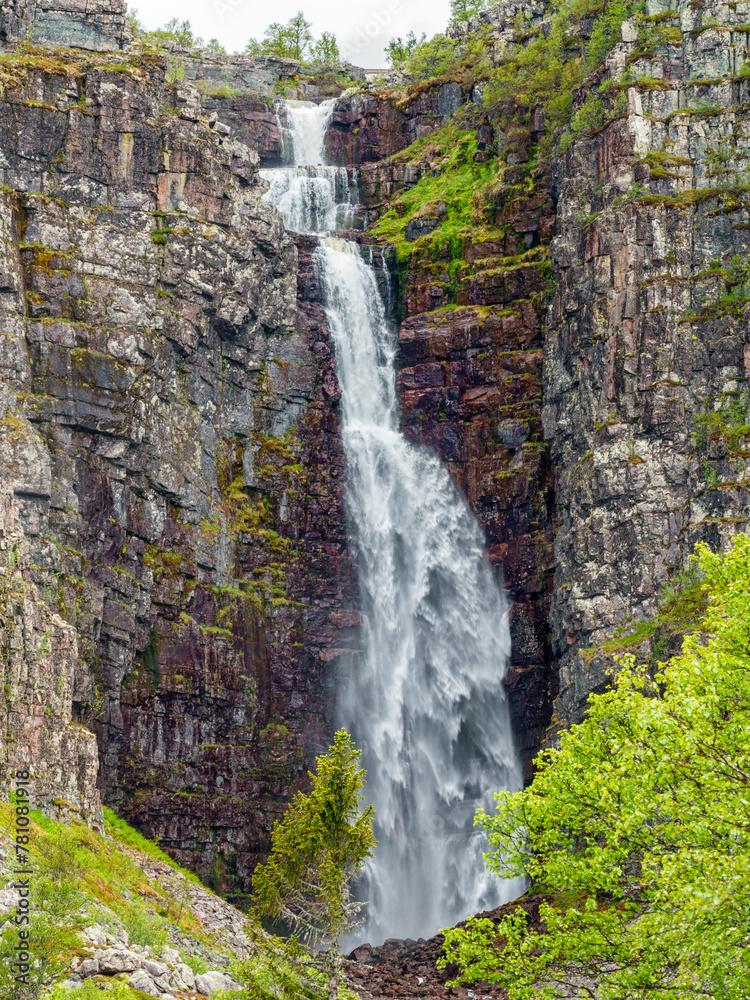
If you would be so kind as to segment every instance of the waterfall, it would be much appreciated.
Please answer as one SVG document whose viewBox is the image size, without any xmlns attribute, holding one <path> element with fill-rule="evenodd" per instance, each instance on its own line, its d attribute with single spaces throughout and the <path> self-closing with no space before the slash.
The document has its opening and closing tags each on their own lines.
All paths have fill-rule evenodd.
<svg viewBox="0 0 750 1000">
<path fill-rule="evenodd" d="M 332 116 L 335 100 L 329 100 L 318 105 L 306 102 L 287 102 L 287 130 L 292 152 L 292 166 L 261 170 L 259 175 L 271 185 L 264 196 L 284 215 L 286 229 L 296 232 L 323 232 L 347 227 L 351 223 L 355 193 L 351 190 L 347 168 L 325 165 L 324 139 L 326 130 Z"/>
<path fill-rule="evenodd" d="M 486 558 L 482 533 L 467 504 L 434 453 L 410 444 L 401 433 L 395 382 L 396 337 L 380 295 L 373 267 L 364 261 L 355 243 L 322 235 L 315 253 L 315 267 L 334 344 L 341 399 L 342 437 L 347 463 L 347 510 L 365 617 L 363 656 L 338 679 L 337 723 L 346 727 L 362 750 L 367 774 L 366 798 L 375 805 L 378 846 L 366 873 L 364 897 L 370 901 L 368 922 L 356 940 L 427 936 L 471 914 L 517 896 L 523 887 L 487 874 L 483 859 L 487 839 L 472 824 L 477 807 L 492 808 L 492 792 L 522 786 L 503 683 L 510 646 L 506 603 Z M 304 131 L 304 149 L 321 150 L 323 144 Z"/>
<path fill-rule="evenodd" d="M 324 238 L 315 255 L 342 393 L 342 433 L 348 472 L 347 503 L 367 623 L 363 658 L 340 684 L 340 720 L 363 749 L 363 763 L 368 773 L 366 794 L 376 808 L 378 848 L 367 875 L 371 914 L 364 934 L 371 940 L 434 934 L 438 929 L 519 893 L 486 872 L 482 855 L 487 846 L 483 834 L 472 827 L 477 806 L 491 809 L 493 791 L 521 787 L 503 682 L 510 645 L 505 600 L 493 580 L 477 522 L 436 456 L 407 442 L 399 430 L 394 368 L 395 344 L 372 269 L 363 262 L 354 243 Z"/>
</svg>

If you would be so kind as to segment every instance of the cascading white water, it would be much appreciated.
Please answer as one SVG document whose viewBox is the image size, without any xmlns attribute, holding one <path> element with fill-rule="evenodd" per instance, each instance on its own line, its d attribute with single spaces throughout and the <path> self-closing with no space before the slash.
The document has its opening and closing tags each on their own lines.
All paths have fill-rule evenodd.
<svg viewBox="0 0 750 1000">
<path fill-rule="evenodd" d="M 472 823 L 477 806 L 491 808 L 493 791 L 521 787 L 503 683 L 510 643 L 505 603 L 484 553 L 484 541 L 476 520 L 436 456 L 408 443 L 400 431 L 395 382 L 396 338 L 385 311 L 373 268 L 364 262 L 355 243 L 322 236 L 314 258 L 334 345 L 341 393 L 342 433 L 348 471 L 347 504 L 365 614 L 364 655 L 338 683 L 338 719 L 363 749 L 363 763 L 368 772 L 366 795 L 376 808 L 377 852 L 367 871 L 368 922 L 357 940 L 424 935 L 518 894 L 523 888 L 487 875 L 482 854 L 488 845 Z M 296 169 L 310 156 L 323 154 L 323 133 L 330 115 L 319 108 L 298 118 L 288 109 Z M 285 169 L 264 172 L 272 182 L 267 197 L 282 207 L 284 188 L 271 177 Z"/>
<path fill-rule="evenodd" d="M 503 683 L 510 643 L 505 603 L 484 554 L 482 531 L 436 456 L 407 442 L 399 430 L 394 367 L 395 344 L 372 269 L 361 260 L 356 244 L 325 238 L 316 253 L 316 264 L 336 353 L 337 372 L 342 392 L 342 432 L 348 472 L 348 508 L 367 622 L 364 657 L 340 683 L 340 720 L 364 749 L 363 762 L 368 772 L 366 798 L 375 805 L 378 848 L 368 871 L 369 919 L 361 939 L 428 935 L 471 914 L 516 896 L 522 889 L 487 874 L 483 859 L 487 841 L 472 825 L 477 807 L 491 808 L 493 791 L 521 787 Z"/>
<path fill-rule="evenodd" d="M 287 229 L 297 232 L 322 232 L 348 227 L 352 217 L 352 195 L 346 168 L 324 165 L 324 137 L 336 102 L 332 100 L 317 104 L 302 102 L 290 102 L 286 104 L 287 130 L 292 152 L 292 166 L 261 170 L 260 175 L 269 182 L 270 187 L 264 198 L 274 204 L 283 215 Z"/>
</svg>

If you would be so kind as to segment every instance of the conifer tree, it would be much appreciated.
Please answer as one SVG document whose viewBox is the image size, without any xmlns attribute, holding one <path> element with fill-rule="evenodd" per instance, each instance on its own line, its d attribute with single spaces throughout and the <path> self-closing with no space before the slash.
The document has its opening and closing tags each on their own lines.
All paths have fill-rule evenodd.
<svg viewBox="0 0 750 1000">
<path fill-rule="evenodd" d="M 362 904 L 350 897 L 350 882 L 372 854 L 375 842 L 372 830 L 374 811 L 371 805 L 359 813 L 366 772 L 359 767 L 360 752 L 346 732 L 342 730 L 335 734 L 334 743 L 328 753 L 317 758 L 317 772 L 310 775 L 313 790 L 308 794 L 298 792 L 283 819 L 277 823 L 272 834 L 272 848 L 268 861 L 256 868 L 254 875 L 255 900 L 259 913 L 284 922 L 312 948 L 325 945 L 325 958 L 329 979 L 329 999 L 336 1000 L 340 973 L 339 942 L 344 933 L 355 926 Z"/>
</svg>

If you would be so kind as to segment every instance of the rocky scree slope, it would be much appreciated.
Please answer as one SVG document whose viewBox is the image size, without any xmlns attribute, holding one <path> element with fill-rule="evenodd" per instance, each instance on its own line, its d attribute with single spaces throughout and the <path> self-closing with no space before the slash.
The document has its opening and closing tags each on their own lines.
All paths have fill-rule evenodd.
<svg viewBox="0 0 750 1000">
<path fill-rule="evenodd" d="M 63 825 L 32 811 L 28 828 L 36 894 L 32 946 L 40 978 L 19 991 L 9 974 L 10 965 L 0 973 L 5 996 L 90 996 L 92 982 L 105 996 L 156 997 L 166 1000 L 196 1000 L 228 990 L 240 990 L 242 980 L 265 975 L 280 963 L 296 978 L 283 943 L 268 936 L 242 912 L 204 887 L 191 873 L 183 871 L 154 845 L 106 810 L 107 835 L 89 830 L 77 817 Z M 15 863 L 12 807 L 0 803 L 0 879 L 9 886 L 0 890 L 0 930 L 13 921 L 20 908 L 19 890 L 13 887 Z M 43 907 L 54 933 L 40 920 Z M 87 992 L 78 989 L 89 980 Z M 57 900 L 49 898 L 52 888 Z"/>
</svg>

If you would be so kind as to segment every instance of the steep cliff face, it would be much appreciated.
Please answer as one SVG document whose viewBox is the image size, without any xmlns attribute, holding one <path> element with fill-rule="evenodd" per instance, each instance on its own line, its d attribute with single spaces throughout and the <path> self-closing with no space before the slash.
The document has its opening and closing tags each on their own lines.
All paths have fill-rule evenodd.
<svg viewBox="0 0 750 1000">
<path fill-rule="evenodd" d="M 331 161 L 339 165 L 358 166 L 377 163 L 432 133 L 440 124 L 445 124 L 464 102 L 464 94 L 461 85 L 455 81 L 445 81 L 416 95 L 384 94 L 377 92 L 362 92 L 338 100 L 330 125 L 329 142 Z M 366 171 L 363 178 L 363 186 L 366 192 L 368 183 Z"/>
<path fill-rule="evenodd" d="M 659 590 L 683 568 L 698 539 L 721 549 L 735 532 L 746 529 L 750 496 L 747 489 L 749 274 L 747 137 L 749 88 L 743 68 L 748 55 L 745 13 L 733 5 L 685 3 L 655 16 L 638 30 L 628 22 L 606 66 L 612 80 L 641 79 L 627 88 L 627 112 L 593 137 L 573 143 L 556 170 L 559 234 L 551 248 L 557 286 L 546 325 L 544 425 L 557 471 L 556 587 L 551 620 L 554 646 L 561 663 L 560 724 L 580 718 L 588 692 L 604 684 L 608 653 L 626 648 L 644 658 L 660 653 L 651 641 L 666 638 L 658 613 Z"/>
<path fill-rule="evenodd" d="M 2 721 L 0 732 L 0 786 L 4 800 L 17 790 L 16 774 L 30 771 L 35 775 L 36 805 L 55 819 L 76 817 L 99 829 L 102 822 L 102 806 L 97 788 L 98 750 L 95 735 L 73 721 L 73 697 L 78 668 L 78 643 L 75 629 L 50 609 L 31 580 L 32 570 L 30 546 L 22 528 L 14 497 L 4 484 L 0 493 L 0 638 L 2 642 L 0 710 Z M 14 426 L 19 436 L 27 437 L 27 431 L 21 420 Z"/>
<path fill-rule="evenodd" d="M 29 700 L 65 725 L 73 712 L 98 734 L 103 797 L 218 886 L 241 895 L 270 829 L 314 752 L 327 742 L 330 669 L 357 637 L 356 591 L 348 561 L 341 495 L 343 477 L 332 401 L 338 394 L 322 311 L 311 301 L 296 309 L 296 284 L 314 301 L 308 248 L 297 251 L 274 210 L 261 199 L 257 153 L 208 125 L 194 87 L 164 85 L 165 59 L 131 56 L 124 65 L 106 57 L 24 49 L 2 63 L 8 90 L 0 106 L 3 163 L 2 220 L 3 371 L 0 434 L 3 473 L 28 549 L 26 572 L 35 607 L 26 609 L 28 643 L 52 613 L 51 643 L 58 654 L 62 704 L 44 703 L 43 682 L 27 679 Z M 92 736 L 86 735 L 65 780 L 74 790 L 57 795 L 59 780 L 41 780 L 47 756 L 35 760 L 39 796 L 65 798 L 83 812 L 98 816 Z M 15 651 L 9 665 L 12 694 L 19 667 Z"/>
<path fill-rule="evenodd" d="M 514 601 L 514 665 L 509 681 L 520 739 L 529 764 L 549 718 L 560 668 L 556 721 L 564 726 L 581 718 L 589 692 L 605 686 L 613 655 L 629 650 L 647 659 L 674 647 L 690 621 L 690 603 L 662 597 L 668 584 L 674 588 L 698 539 L 720 547 L 747 523 L 747 230 L 746 109 L 748 104 L 747 35 L 739 6 L 690 3 L 666 10 L 653 3 L 639 20 L 617 25 L 622 39 L 573 99 L 573 124 L 540 154 L 545 122 L 541 106 L 519 116 L 512 99 L 481 113 L 482 83 L 424 81 L 399 94 L 374 94 L 342 100 L 332 125 L 331 147 L 361 166 L 362 198 L 376 231 L 395 243 L 401 263 L 402 407 L 409 434 L 438 448 L 477 513 Z M 448 32 L 456 41 L 483 36 L 486 56 L 495 67 L 507 64 L 529 40 L 549 34 L 552 14 L 544 5 L 507 2 Z M 565 58 L 574 61 L 589 50 L 596 13 L 567 28 Z M 483 194 L 472 209 L 456 195 L 462 180 Z M 458 95 L 447 124 L 439 104 L 452 84 Z M 489 159 L 497 174 L 489 185 L 482 171 Z M 403 152 L 396 146 L 418 136 L 420 140 Z"/>
<path fill-rule="evenodd" d="M 134 50 L 109 56 L 127 42 L 123 5 L 100 3 L 83 18 L 63 4 L 0 7 L 5 41 L 21 40 L 29 23 L 62 16 L 85 52 L 17 48 L 0 62 L 0 227 L 2 531 L 0 621 L 4 636 L 5 790 L 13 767 L 33 756 L 41 806 L 100 821 L 94 737 L 98 739 L 101 796 L 221 890 L 242 898 L 272 825 L 329 735 L 333 678 L 342 659 L 357 659 L 362 621 L 347 543 L 335 368 L 312 261 L 313 238 L 289 236 L 263 196 L 258 166 L 279 162 L 284 128 L 273 95 L 328 97 L 343 81 L 299 79 L 294 62 L 236 57 L 223 62 L 176 52 L 186 79 L 167 83 L 168 58 Z M 515 108 L 485 109 L 481 83 L 460 75 L 389 94 L 370 90 L 338 101 L 327 139 L 334 161 L 358 171 L 366 243 L 391 246 L 399 329 L 401 411 L 406 434 L 439 452 L 476 513 L 509 594 L 513 649 L 508 691 L 527 776 L 554 712 L 562 726 L 578 719 L 619 651 L 658 656 L 690 621 L 659 596 L 701 538 L 718 547 L 747 522 L 748 396 L 748 90 L 746 17 L 736 7 L 693 2 L 622 25 L 622 40 L 574 98 L 573 113 L 622 92 L 617 113 L 539 154 L 546 121 L 537 107 L 520 124 Z M 482 29 L 494 66 L 550 21 L 548 10 L 507 2 L 451 33 L 466 38 Z M 571 59 L 586 48 L 593 21 L 577 25 Z"/>
<path fill-rule="evenodd" d="M 59 45 L 62 39 L 66 45 L 76 48 L 99 51 L 115 51 L 125 48 L 132 40 L 132 32 L 127 22 L 127 9 L 124 0 L 3 0 L 0 4 L 0 43 L 22 42 L 32 34 L 36 44 Z"/>
</svg>

